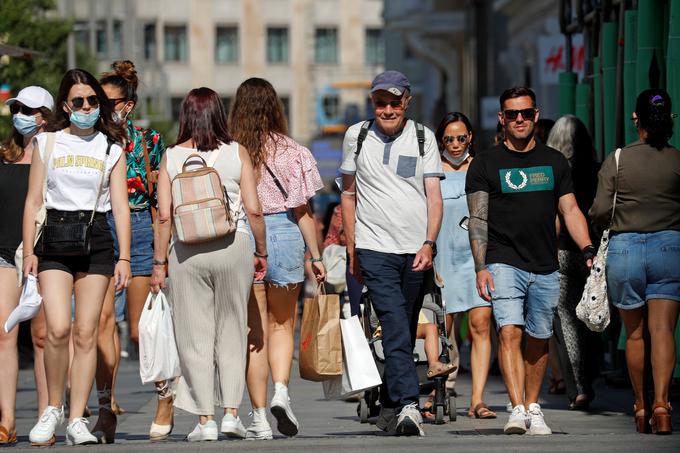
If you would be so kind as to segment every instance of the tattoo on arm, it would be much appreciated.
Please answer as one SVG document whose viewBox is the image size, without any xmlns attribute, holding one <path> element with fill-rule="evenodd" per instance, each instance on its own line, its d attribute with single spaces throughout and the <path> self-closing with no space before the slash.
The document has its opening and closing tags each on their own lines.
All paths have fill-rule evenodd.
<svg viewBox="0 0 680 453">
<path fill-rule="evenodd" d="M 487 221 L 488 217 L 489 195 L 487 192 L 479 191 L 467 195 L 468 208 L 470 213 L 469 228 L 469 238 L 476 272 L 486 269 L 486 256 L 488 240 L 488 225 Z"/>
</svg>

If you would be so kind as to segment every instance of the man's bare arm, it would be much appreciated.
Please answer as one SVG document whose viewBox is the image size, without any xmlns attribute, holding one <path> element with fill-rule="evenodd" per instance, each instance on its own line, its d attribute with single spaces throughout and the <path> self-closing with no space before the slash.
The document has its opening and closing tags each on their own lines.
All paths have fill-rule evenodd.
<svg viewBox="0 0 680 453">
<path fill-rule="evenodd" d="M 469 228 L 469 238 L 476 272 L 486 269 L 486 256 L 488 241 L 488 219 L 489 193 L 482 191 L 478 191 L 467 195 L 468 208 L 470 213 Z"/>
</svg>

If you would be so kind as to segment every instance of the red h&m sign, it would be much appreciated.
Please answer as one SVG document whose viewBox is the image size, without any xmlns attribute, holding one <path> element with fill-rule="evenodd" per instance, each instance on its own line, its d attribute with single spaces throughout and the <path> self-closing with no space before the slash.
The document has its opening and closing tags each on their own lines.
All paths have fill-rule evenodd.
<svg viewBox="0 0 680 453">
<path fill-rule="evenodd" d="M 538 49 L 539 83 L 545 85 L 558 84 L 558 74 L 567 70 L 566 63 L 566 53 L 565 38 L 562 34 L 561 35 L 547 36 L 538 38 Z M 579 34 L 572 36 L 572 71 L 578 74 L 578 79 L 581 80 L 583 76 L 585 53 L 583 43 L 583 36 Z"/>
</svg>

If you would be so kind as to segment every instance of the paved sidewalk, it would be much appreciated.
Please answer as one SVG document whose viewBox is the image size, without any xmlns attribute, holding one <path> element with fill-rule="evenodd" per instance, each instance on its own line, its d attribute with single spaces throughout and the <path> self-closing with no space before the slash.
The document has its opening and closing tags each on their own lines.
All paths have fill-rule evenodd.
<svg viewBox="0 0 680 453">
<path fill-rule="evenodd" d="M 297 360 L 294 364 L 295 374 L 290 391 L 294 410 L 301 424 L 300 434 L 291 440 L 277 435 L 273 441 L 249 442 L 223 439 L 219 442 L 190 444 L 182 440 L 196 423 L 195 417 L 182 411 L 176 414 L 175 427 L 170 441 L 152 444 L 147 441 L 149 426 L 154 413 L 155 401 L 151 386 L 141 386 L 135 362 L 123 361 L 118 380 L 117 398 L 127 413 L 120 417 L 116 445 L 77 447 L 76 451 L 94 450 L 126 452 L 155 451 L 173 452 L 238 450 L 247 448 L 249 452 L 270 451 L 321 451 L 365 452 L 389 450 L 395 452 L 414 452 L 428 448 L 462 451 L 601 452 L 605 451 L 656 452 L 680 452 L 680 413 L 674 416 L 675 436 L 640 435 L 635 432 L 631 413 L 632 397 L 629 390 L 606 389 L 600 379 L 596 388 L 597 394 L 590 413 L 585 414 L 566 410 L 566 397 L 547 395 L 542 402 L 547 421 L 555 434 L 548 437 L 506 436 L 501 431 L 508 417 L 505 408 L 507 398 L 500 377 L 491 377 L 486 394 L 487 403 L 500 414 L 496 420 L 474 420 L 466 416 L 470 388 L 470 373 L 458 375 L 458 421 L 440 425 L 426 424 L 426 438 L 396 438 L 387 436 L 371 424 L 360 424 L 356 414 L 356 403 L 322 400 L 321 384 L 301 380 L 297 375 Z M 28 432 L 36 420 L 36 404 L 31 370 L 21 370 L 18 397 L 18 429 L 20 442 L 12 451 L 37 451 L 28 445 Z M 240 412 L 245 425 L 249 423 L 249 404 L 245 396 Z M 60 427 L 56 449 L 73 451 L 73 447 L 64 447 L 64 427 Z M 97 418 L 94 391 L 90 402 L 95 415 L 90 418 L 92 427 Z"/>
</svg>

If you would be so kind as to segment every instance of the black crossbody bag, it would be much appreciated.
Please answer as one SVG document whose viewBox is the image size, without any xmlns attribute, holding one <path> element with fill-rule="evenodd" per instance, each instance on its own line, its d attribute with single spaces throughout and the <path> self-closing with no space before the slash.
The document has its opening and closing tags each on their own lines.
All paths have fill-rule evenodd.
<svg viewBox="0 0 680 453">
<path fill-rule="evenodd" d="M 41 239 L 37 245 L 36 253 L 41 256 L 50 257 L 63 257 L 82 256 L 89 255 L 91 248 L 91 234 L 96 210 L 103 188 L 106 171 L 106 165 L 112 144 L 111 140 L 107 140 L 108 144 L 104 161 L 104 165 L 95 204 L 88 223 L 82 222 L 49 224 L 46 218 L 42 231 Z M 47 165 L 45 171 L 48 171 Z"/>
<path fill-rule="evenodd" d="M 263 162 L 263 164 L 265 168 L 268 172 L 272 178 L 275 184 L 284 197 L 284 201 L 288 199 L 288 194 L 286 190 L 284 188 L 280 181 L 272 170 L 266 163 L 267 162 Z"/>
</svg>

